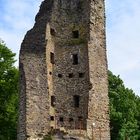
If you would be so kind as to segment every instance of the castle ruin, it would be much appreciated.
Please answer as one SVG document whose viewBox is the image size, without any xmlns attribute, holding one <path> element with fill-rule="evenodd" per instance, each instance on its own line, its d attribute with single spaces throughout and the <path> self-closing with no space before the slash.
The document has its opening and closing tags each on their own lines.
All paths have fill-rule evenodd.
<svg viewBox="0 0 140 140">
<path fill-rule="evenodd" d="M 20 71 L 20 98 L 18 140 L 41 140 L 46 135 L 51 132 L 63 132 L 78 140 L 94 139 L 99 140 L 110 140 L 109 115 L 108 103 L 109 105 L 108 93 L 107 66 L 106 49 L 105 22 L 105 11 L 104 0 L 44 0 L 41 5 L 39 12 L 36 16 L 34 27 L 26 34 L 21 46 L 19 67 Z"/>
</svg>

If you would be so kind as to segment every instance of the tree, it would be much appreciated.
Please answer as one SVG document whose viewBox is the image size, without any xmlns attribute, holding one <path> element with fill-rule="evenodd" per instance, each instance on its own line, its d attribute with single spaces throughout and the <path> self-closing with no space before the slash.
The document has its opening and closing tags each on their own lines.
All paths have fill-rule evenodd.
<svg viewBox="0 0 140 140">
<path fill-rule="evenodd" d="M 129 139 L 136 140 L 140 139 L 140 130 L 139 126 L 140 122 L 140 111 L 138 111 L 138 110 L 140 106 L 139 100 L 140 102 L 140 98 L 134 94 L 134 93 L 131 89 L 125 88 L 123 81 L 121 80 L 119 76 L 116 76 L 112 74 L 113 73 L 109 71 L 108 73 L 109 77 L 109 90 L 110 108 L 110 116 L 111 134 L 111 139 L 114 140 L 120 140 Z"/>
<path fill-rule="evenodd" d="M 14 67 L 15 59 L 14 60 L 15 55 L 11 50 L 7 48 L 3 41 L 0 41 L 0 139 L 3 140 L 12 140 L 16 139 L 16 131 L 17 125 L 16 127 L 17 119 L 17 112 L 18 94 L 18 80 L 19 74 L 17 68 Z"/>
</svg>

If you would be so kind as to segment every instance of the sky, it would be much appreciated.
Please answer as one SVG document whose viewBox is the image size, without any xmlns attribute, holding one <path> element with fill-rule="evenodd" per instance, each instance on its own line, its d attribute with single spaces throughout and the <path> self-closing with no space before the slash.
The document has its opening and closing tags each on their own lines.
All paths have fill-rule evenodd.
<svg viewBox="0 0 140 140">
<path fill-rule="evenodd" d="M 120 77 L 124 82 L 127 87 L 133 90 L 136 94 L 140 96 L 140 37 L 140 10 L 140 0 L 105 0 L 106 8 L 106 24 L 107 46 L 108 68 L 116 75 L 120 75 Z M 39 9 L 40 4 L 42 0 L 0 0 L 0 37 L 15 54 L 16 52 L 16 59 L 18 60 L 19 51 L 21 43 L 27 31 L 33 27 L 34 21 L 35 16 Z M 16 65 L 18 65 L 18 61 L 17 61 Z"/>
</svg>

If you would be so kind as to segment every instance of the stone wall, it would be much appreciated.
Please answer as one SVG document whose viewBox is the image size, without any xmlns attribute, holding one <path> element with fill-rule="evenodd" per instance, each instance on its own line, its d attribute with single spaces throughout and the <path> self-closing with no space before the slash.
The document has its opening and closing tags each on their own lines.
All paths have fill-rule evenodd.
<svg viewBox="0 0 140 140">
<path fill-rule="evenodd" d="M 88 13 L 88 2 L 84 0 L 71 1 L 65 0 L 55 1 L 52 12 L 50 22 L 47 26 L 47 31 L 46 31 L 48 43 L 47 44 L 47 48 L 46 52 L 47 56 L 48 76 L 50 78 L 49 83 L 49 95 L 50 95 L 49 99 L 51 99 L 51 96 L 55 96 L 56 100 L 55 103 L 55 107 L 50 107 L 50 115 L 54 117 L 53 123 L 51 123 L 54 128 L 64 128 L 64 130 L 69 129 L 78 129 L 79 126 L 82 129 L 86 130 L 86 124 L 88 104 L 89 79 L 88 66 L 88 50 L 87 46 L 88 38 L 88 17 L 87 19 Z M 73 102 L 74 95 L 79 96 L 80 100 L 79 107 L 77 108 L 74 107 L 74 100 Z M 78 58 L 78 64 L 73 66 L 73 58 L 72 58 L 75 53 Z M 54 55 L 54 64 L 51 64 L 50 59 L 50 55 L 51 51 Z M 78 37 L 76 38 L 73 37 L 73 32 L 78 30 Z M 55 31 L 53 35 L 50 34 L 51 30 Z M 83 77 L 79 78 L 79 74 L 83 74 Z M 79 116 L 83 120 L 79 123 Z M 60 118 L 63 118 L 63 122 L 60 121 Z M 72 119 L 71 123 L 69 120 Z M 61 75 L 61 77 L 58 76 Z M 51 71 L 51 76 L 50 74 Z"/>
<path fill-rule="evenodd" d="M 88 136 L 91 140 L 95 136 L 97 140 L 100 139 L 100 135 L 103 140 L 110 140 L 109 128 L 108 95 L 107 70 L 106 47 L 105 29 L 104 0 L 44 0 L 36 17 L 36 21 L 34 26 L 26 35 L 21 46 L 20 55 L 20 82 L 20 114 L 19 119 L 18 140 L 30 140 L 41 139 L 42 136 L 48 134 L 51 127 L 54 129 L 62 129 L 72 134 L 81 134 L 81 129 L 83 134 Z M 79 107 L 75 107 L 73 98 L 76 94 L 79 98 Z M 75 53 L 78 60 L 78 64 L 73 64 Z M 56 97 L 52 104 L 52 96 Z M 95 127 L 91 126 L 95 122 Z"/>
<path fill-rule="evenodd" d="M 108 89 L 107 69 L 106 46 L 106 42 L 105 27 L 105 11 L 104 0 L 93 0 L 95 1 L 91 1 L 91 6 L 90 11 L 91 9 L 90 16 L 90 38 L 88 48 L 89 61 L 89 65 L 90 81 L 92 85 L 92 89 L 90 90 L 89 95 L 90 101 L 89 99 L 88 118 L 88 122 L 87 131 L 89 136 L 91 137 L 92 135 L 92 131 L 94 131 L 94 134 L 97 140 L 100 138 L 100 132 L 102 136 L 102 140 L 109 140 L 110 138 L 109 119 L 109 108 Z M 92 123 L 95 123 L 95 126 L 93 127 Z"/>
</svg>

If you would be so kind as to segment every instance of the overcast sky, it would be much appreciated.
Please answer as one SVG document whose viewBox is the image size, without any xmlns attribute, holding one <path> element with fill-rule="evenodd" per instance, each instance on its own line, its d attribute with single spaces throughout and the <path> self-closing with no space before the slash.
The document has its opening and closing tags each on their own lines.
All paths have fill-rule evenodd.
<svg viewBox="0 0 140 140">
<path fill-rule="evenodd" d="M 119 75 L 123 80 L 125 84 L 128 88 L 132 88 L 136 94 L 140 95 L 140 41 L 139 37 L 140 29 L 140 0 L 106 0 L 106 5 L 107 27 L 107 48 L 108 62 L 109 68 L 115 75 Z M 35 15 L 38 11 L 41 0 L 0 0 L 0 36 L 6 43 L 8 47 L 12 49 L 13 52 L 17 53 L 17 60 L 18 58 L 18 54 L 20 47 L 20 45 L 27 30 L 33 27 Z"/>
</svg>

